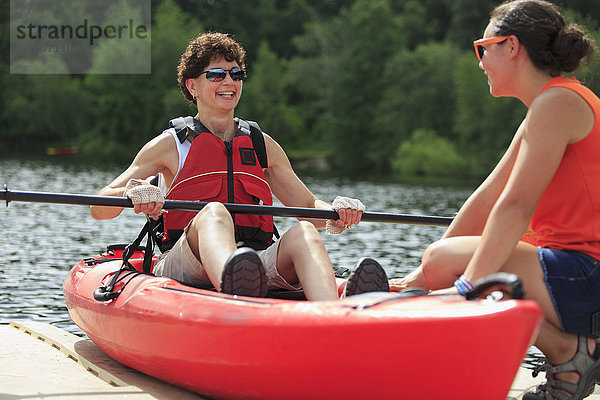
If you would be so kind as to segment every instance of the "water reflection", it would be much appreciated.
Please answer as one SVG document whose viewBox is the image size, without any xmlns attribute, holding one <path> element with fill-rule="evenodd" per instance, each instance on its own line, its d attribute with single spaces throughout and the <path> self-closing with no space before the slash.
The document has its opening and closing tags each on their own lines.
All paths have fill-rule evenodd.
<svg viewBox="0 0 600 400">
<path fill-rule="evenodd" d="M 129 242 L 136 237 L 145 219 L 126 209 L 118 219 L 97 222 L 90 217 L 88 207 L 82 206 L 12 202 L 8 208 L 1 206 L 0 219 L 4 237 L 0 242 L 0 323 L 7 323 L 13 320 L 33 320 L 51 323 L 70 332 L 81 335 L 80 330 L 70 321 L 62 294 L 62 283 L 71 267 L 80 259 L 102 251 L 108 244 Z M 385 223 L 363 223 L 340 235 L 322 235 L 334 265 L 352 268 L 360 257 L 369 256 L 378 259 L 391 277 L 402 277 L 418 265 L 422 252 L 428 244 L 440 237 L 445 228 Z M 348 179 L 318 177 L 300 174 L 307 186 L 320 198 L 331 202 L 338 194 L 361 199 L 369 211 L 423 215 L 452 216 L 470 193 L 473 188 L 426 187 Z M 0 160 L 0 187 L 5 183 L 14 190 L 94 194 L 121 172 L 122 167 L 95 167 L 72 162 L 60 162 L 56 160 L 6 160 Z M 282 232 L 288 229 L 296 220 L 292 218 L 275 218 L 278 229 Z"/>
</svg>

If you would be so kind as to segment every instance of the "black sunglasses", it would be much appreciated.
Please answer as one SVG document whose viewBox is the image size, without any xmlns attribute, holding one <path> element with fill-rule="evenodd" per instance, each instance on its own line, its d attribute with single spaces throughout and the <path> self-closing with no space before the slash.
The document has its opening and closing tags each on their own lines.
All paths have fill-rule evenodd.
<svg viewBox="0 0 600 400">
<path fill-rule="evenodd" d="M 206 79 L 213 82 L 219 82 L 225 79 L 228 71 L 231 77 L 233 81 L 238 81 L 243 80 L 246 76 L 244 70 L 239 68 L 234 68 L 227 70 L 220 68 L 215 68 L 205 71 L 201 72 L 198 76 L 203 75 L 201 74 L 206 74 Z"/>
</svg>

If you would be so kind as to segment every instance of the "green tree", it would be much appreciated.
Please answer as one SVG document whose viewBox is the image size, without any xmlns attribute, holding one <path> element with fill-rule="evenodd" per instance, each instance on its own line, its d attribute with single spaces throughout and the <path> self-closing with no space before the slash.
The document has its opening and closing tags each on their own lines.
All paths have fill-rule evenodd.
<svg viewBox="0 0 600 400">
<path fill-rule="evenodd" d="M 568 14 L 568 11 L 571 10 L 576 12 L 588 20 L 593 20 L 596 24 L 600 23 L 600 2 L 596 1 L 584 0 L 554 0 L 553 2 L 559 5 L 565 14 Z"/>
<path fill-rule="evenodd" d="M 286 82 L 287 62 L 276 55 L 269 47 L 268 42 L 263 42 L 258 50 L 257 58 L 249 78 L 244 84 L 242 97 L 236 113 L 244 118 L 258 121 L 263 130 L 273 135 L 278 142 L 286 148 L 291 145 L 297 148 L 302 146 L 301 140 L 304 129 L 302 119 L 291 104 L 288 94 Z"/>
<path fill-rule="evenodd" d="M 292 153 L 306 150 L 328 156 L 334 168 L 345 173 L 374 171 L 387 172 L 398 159 L 396 151 L 401 147 L 421 151 L 429 137 L 436 144 L 439 139 L 448 140 L 468 163 L 467 171 L 478 176 L 486 174 L 503 152 L 527 110 L 518 100 L 493 98 L 473 55 L 472 41 L 480 37 L 488 21 L 490 11 L 500 3 L 493 0 L 154 0 L 152 10 L 152 73 L 148 75 L 61 75 L 10 74 L 8 1 L 0 4 L 0 80 L 0 144 L 25 149 L 43 148 L 48 143 L 77 141 L 85 151 L 91 154 L 128 160 L 141 145 L 164 129 L 171 118 L 196 112 L 181 94 L 176 83 L 176 65 L 188 42 L 205 29 L 230 33 L 246 47 L 249 78 L 244 84 L 244 91 L 237 115 L 257 121 Z M 598 6 L 586 0 L 556 0 L 564 6 L 567 20 L 579 22 L 600 42 Z M 600 56 L 589 65 L 585 65 L 574 74 L 594 91 L 600 93 Z M 125 58 L 106 42 L 93 58 L 94 68 L 122 63 Z M 49 24 L 62 12 L 77 15 L 85 12 L 101 19 L 98 2 L 85 5 L 57 8 L 56 15 L 43 16 Z M 82 60 L 54 58 L 52 62 L 66 71 Z M 29 66 L 50 66 L 48 57 L 37 57 Z M 113 10 L 109 18 L 118 20 L 120 14 L 131 14 Z M 415 136 L 416 132 L 430 132 L 434 135 Z"/>
<path fill-rule="evenodd" d="M 3 119 L 11 122 L 3 129 L 2 138 L 20 150 L 39 151 L 44 149 L 46 145 L 53 143 L 72 145 L 76 143 L 78 138 L 86 128 L 88 117 L 86 95 L 81 89 L 80 81 L 73 79 L 68 75 L 11 75 L 5 84 L 5 94 L 11 94 L 5 101 L 5 106 L 2 111 Z"/>
<path fill-rule="evenodd" d="M 336 150 L 329 153 L 332 164 L 349 172 L 365 172 L 380 165 L 380 155 L 369 133 L 373 133 L 373 119 L 380 101 L 381 95 L 389 83 L 381 77 L 393 50 L 404 47 L 404 35 L 401 28 L 401 22 L 392 11 L 389 0 L 357 0 L 350 9 L 342 10 L 341 15 L 332 21 L 333 29 L 336 35 L 332 75 L 331 137 L 330 147 Z"/>
<path fill-rule="evenodd" d="M 84 128 L 83 124 L 87 117 L 87 110 L 85 106 L 85 95 L 78 80 L 68 75 L 69 67 L 74 61 L 60 52 L 41 51 L 44 46 L 30 46 L 30 53 L 26 54 L 20 51 L 10 59 L 10 45 L 10 21 L 14 24 L 23 23 L 29 19 L 9 21 L 9 3 L 3 1 L 0 10 L 0 54 L 4 55 L 0 59 L 0 124 L 3 128 L 0 134 L 0 143 L 4 148 L 27 152 L 42 152 L 48 144 L 74 144 Z M 63 20 L 60 15 L 43 15 L 41 10 L 31 9 L 27 17 L 37 21 L 42 20 L 50 24 Z M 79 4 L 67 10 L 55 6 L 53 14 L 68 13 L 75 15 L 81 11 Z M 39 74 L 46 71 L 61 72 L 64 74 Z M 22 73 L 30 70 L 31 74 Z"/>
<path fill-rule="evenodd" d="M 387 64 L 382 79 L 387 84 L 374 117 L 373 125 L 377 134 L 371 137 L 377 144 L 377 149 L 383 162 L 390 162 L 400 143 L 407 140 L 417 130 L 431 130 L 449 140 L 455 139 L 452 129 L 456 110 L 454 81 L 447 71 L 453 71 L 459 49 L 453 45 L 432 42 L 418 46 L 414 51 L 406 50 L 399 50 Z"/>
<path fill-rule="evenodd" d="M 454 43 L 461 48 L 472 48 L 472 42 L 477 39 L 483 36 L 484 30 L 488 23 L 490 13 L 500 2 L 496 0 L 448 0 L 450 10 L 451 20 L 446 39 Z"/>
<path fill-rule="evenodd" d="M 458 153 L 454 145 L 448 140 L 437 135 L 435 131 L 424 129 L 417 129 L 412 134 L 410 138 L 402 143 L 396 150 L 395 157 L 392 161 L 393 171 L 401 176 L 418 177 L 422 176 L 435 177 L 445 177 L 455 179 L 469 177 L 469 175 L 464 158 Z"/>
<path fill-rule="evenodd" d="M 451 18 L 449 1 L 445 0 L 404 0 L 396 2 L 392 1 L 392 6 L 397 14 L 401 22 L 402 29 L 406 36 L 406 47 L 412 50 L 422 44 L 432 41 L 442 41 L 446 36 Z"/>
<path fill-rule="evenodd" d="M 307 24 L 305 33 L 292 39 L 297 54 L 290 61 L 288 65 L 287 82 L 288 97 L 303 119 L 305 129 L 301 136 L 303 149 L 309 148 L 317 151 L 322 155 L 329 155 L 331 133 L 334 128 L 334 108 L 339 99 L 335 99 L 334 89 L 337 76 L 337 54 L 339 50 L 339 27 L 324 21 L 314 21 Z"/>
<path fill-rule="evenodd" d="M 132 159 L 132 153 L 141 147 L 144 143 L 167 127 L 168 120 L 176 116 L 192 112 L 181 95 L 177 93 L 176 68 L 180 55 L 187 45 L 187 41 L 199 34 L 203 29 L 196 20 L 181 12 L 177 5 L 170 0 L 163 0 L 155 13 L 152 34 L 152 75 L 109 75 L 91 74 L 85 77 L 86 88 L 93 97 L 91 106 L 95 123 L 81 138 L 81 146 L 85 153 L 93 153 L 125 160 Z M 114 54 L 109 47 L 101 47 L 93 61 L 98 64 L 116 62 L 113 58 Z"/>
<path fill-rule="evenodd" d="M 317 12 L 327 12 L 333 6 L 347 1 L 327 1 L 285 0 L 218 0 L 208 1 L 186 0 L 177 0 L 185 12 L 196 16 L 207 30 L 213 30 L 233 34 L 235 38 L 243 44 L 248 53 L 248 64 L 251 65 L 257 60 L 258 48 L 263 41 L 267 41 L 271 49 L 280 56 L 287 58 L 293 56 L 293 49 L 290 45 L 292 37 L 302 33 L 304 23 L 313 19 Z M 314 7 L 309 3 L 318 4 L 318 7 Z"/>
<path fill-rule="evenodd" d="M 596 50 L 591 59 L 584 62 L 582 64 L 572 75 L 576 76 L 580 81 L 591 89 L 597 94 L 600 94 L 600 14 L 597 14 L 595 19 L 589 14 L 583 14 L 569 10 L 565 10 L 564 14 L 568 22 L 575 23 L 589 35 L 590 35 L 595 42 L 596 46 Z"/>
<path fill-rule="evenodd" d="M 456 91 L 456 112 L 454 130 L 458 147 L 462 153 L 470 157 L 472 161 L 471 168 L 474 176 L 485 175 L 495 165 L 510 142 L 513 135 L 526 113 L 525 106 L 518 100 L 511 98 L 495 98 L 490 95 L 486 77 L 478 67 L 477 58 L 469 51 L 459 57 L 454 70 L 454 75 Z"/>
</svg>

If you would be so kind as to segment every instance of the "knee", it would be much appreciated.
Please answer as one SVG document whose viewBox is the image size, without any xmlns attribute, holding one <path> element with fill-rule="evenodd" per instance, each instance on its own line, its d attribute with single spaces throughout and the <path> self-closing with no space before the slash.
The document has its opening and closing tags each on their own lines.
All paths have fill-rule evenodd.
<svg viewBox="0 0 600 400">
<path fill-rule="evenodd" d="M 442 245 L 440 241 L 437 241 L 428 246 L 424 252 L 422 257 L 421 264 L 422 271 L 426 281 L 427 282 L 435 281 L 435 277 L 439 271 L 437 271 L 439 266 L 440 254 L 442 251 Z"/>
<path fill-rule="evenodd" d="M 438 257 L 437 258 L 439 251 L 440 244 L 439 246 L 439 241 L 437 241 L 429 245 L 424 252 L 421 260 L 424 267 L 430 268 L 435 262 Z"/>
<path fill-rule="evenodd" d="M 228 224 L 232 224 L 233 222 L 231 215 L 224 205 L 218 202 L 210 202 L 195 216 L 192 223 L 195 225 L 205 223 Z"/>
<path fill-rule="evenodd" d="M 307 221 L 301 221 L 292 228 L 295 234 L 307 240 L 321 242 L 321 238 L 319 233 L 315 226 L 311 223 Z"/>
<path fill-rule="evenodd" d="M 293 241 L 295 245 L 294 247 L 298 248 L 307 246 L 312 249 L 315 245 L 323 246 L 322 240 L 320 235 L 318 231 L 315 226 L 311 223 L 306 221 L 300 221 L 286 232 L 284 236 L 290 241 Z"/>
</svg>

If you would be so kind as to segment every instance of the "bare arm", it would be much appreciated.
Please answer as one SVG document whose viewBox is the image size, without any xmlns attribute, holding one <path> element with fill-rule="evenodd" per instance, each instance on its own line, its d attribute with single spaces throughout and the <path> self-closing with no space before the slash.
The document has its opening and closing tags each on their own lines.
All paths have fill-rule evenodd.
<svg viewBox="0 0 600 400">
<path fill-rule="evenodd" d="M 287 156 L 279 144 L 268 135 L 264 134 L 269 166 L 265 170 L 265 174 L 274 195 L 286 206 L 325 209 L 332 209 L 331 204 L 317 198 L 304 184 L 294 172 Z M 357 224 L 362 216 L 362 212 L 355 211 L 347 212 L 346 210 L 339 210 L 340 218 L 336 224 L 339 226 Z M 311 218 L 310 222 L 320 229 L 325 227 L 326 220 L 312 220 Z"/>
<path fill-rule="evenodd" d="M 493 208 L 484 229 L 481 241 L 472 258 L 464 274 L 471 282 L 498 271 L 507 261 L 526 229 L 534 213 L 540 199 L 559 166 L 567 146 L 584 138 L 593 127 L 593 114 L 588 105 L 576 94 L 566 89 L 550 89 L 538 97 L 532 104 L 525 121 L 522 142 L 513 169 L 502 193 Z"/>
<path fill-rule="evenodd" d="M 178 167 L 178 153 L 173 139 L 168 133 L 163 133 L 145 144 L 135 157 L 131 165 L 111 183 L 107 186 L 100 190 L 98 194 L 102 196 L 113 196 L 120 197 L 124 196 L 125 187 L 130 179 L 144 179 L 162 172 L 165 177 L 166 182 L 170 184 Z M 91 206 L 91 216 L 96 219 L 109 219 L 117 217 L 122 211 L 123 207 Z M 159 210 L 156 210 L 158 204 L 146 204 L 136 205 L 135 212 L 143 212 L 149 214 L 154 214 L 159 211 L 163 204 L 160 204 Z"/>
</svg>

